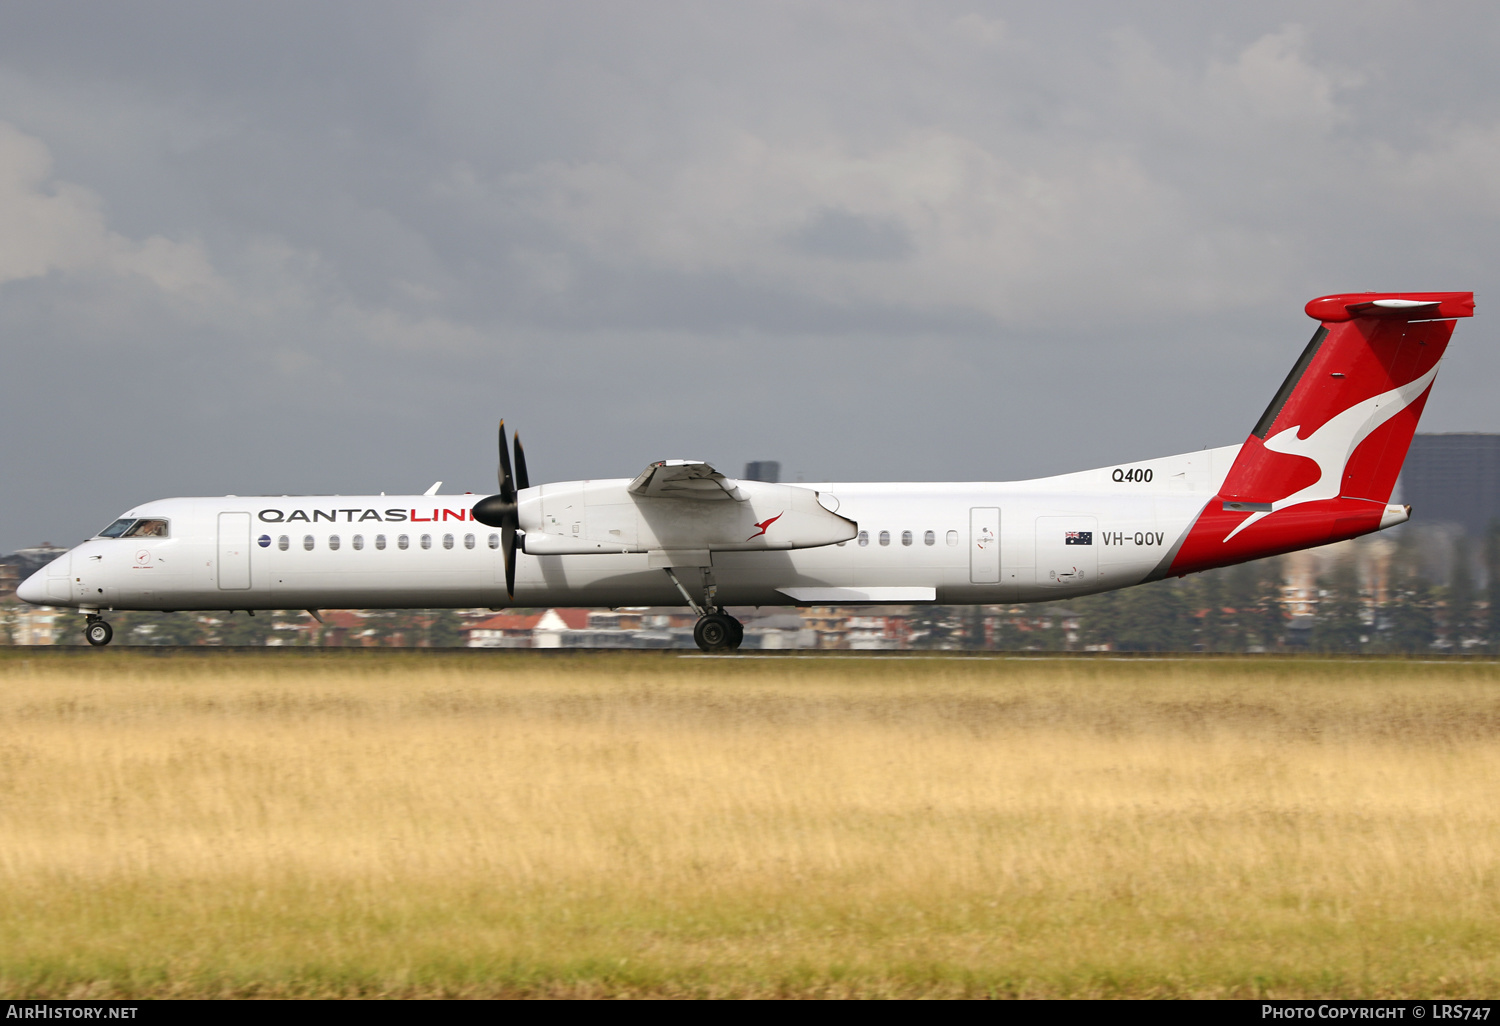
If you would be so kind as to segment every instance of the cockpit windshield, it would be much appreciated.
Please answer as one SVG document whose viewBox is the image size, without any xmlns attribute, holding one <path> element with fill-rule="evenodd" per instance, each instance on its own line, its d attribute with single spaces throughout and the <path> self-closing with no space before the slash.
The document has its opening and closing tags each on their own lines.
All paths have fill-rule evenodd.
<svg viewBox="0 0 1500 1026">
<path fill-rule="evenodd" d="M 146 519 L 122 518 L 114 522 L 101 532 L 97 537 L 114 538 L 124 537 L 131 538 L 169 538 L 169 528 L 168 521 L 163 519 Z"/>
</svg>

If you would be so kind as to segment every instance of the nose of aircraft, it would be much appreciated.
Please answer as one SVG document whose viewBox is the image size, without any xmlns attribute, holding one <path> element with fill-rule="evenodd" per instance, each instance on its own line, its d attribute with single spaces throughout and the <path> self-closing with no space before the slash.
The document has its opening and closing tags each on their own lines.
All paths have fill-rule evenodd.
<svg viewBox="0 0 1500 1026">
<path fill-rule="evenodd" d="M 18 586 L 16 593 L 17 597 L 23 601 L 34 604 L 43 605 L 47 604 L 47 598 L 46 573 L 44 569 L 34 573 Z"/>
</svg>

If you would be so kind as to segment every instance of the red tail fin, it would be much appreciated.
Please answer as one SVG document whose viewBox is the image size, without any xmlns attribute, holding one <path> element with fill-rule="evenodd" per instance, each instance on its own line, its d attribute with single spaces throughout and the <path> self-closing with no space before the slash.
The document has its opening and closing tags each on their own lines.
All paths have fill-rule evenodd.
<svg viewBox="0 0 1500 1026">
<path fill-rule="evenodd" d="M 1452 293 L 1374 293 L 1322 297 L 1307 304 L 1306 310 L 1321 326 L 1246 441 L 1215 500 L 1201 513 L 1168 571 L 1180 574 L 1340 540 L 1378 529 L 1457 318 L 1473 316 L 1472 292 Z"/>
</svg>

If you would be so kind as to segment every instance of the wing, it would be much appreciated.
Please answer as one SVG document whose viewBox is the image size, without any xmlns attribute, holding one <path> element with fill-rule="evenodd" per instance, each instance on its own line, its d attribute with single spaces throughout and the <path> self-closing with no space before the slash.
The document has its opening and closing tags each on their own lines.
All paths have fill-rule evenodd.
<svg viewBox="0 0 1500 1026">
<path fill-rule="evenodd" d="M 654 498 L 681 498 L 705 500 L 731 499 L 743 502 L 746 497 L 735 481 L 727 478 L 710 465 L 702 461 L 666 460 L 651 464 L 629 484 L 628 491 L 634 494 Z"/>
</svg>

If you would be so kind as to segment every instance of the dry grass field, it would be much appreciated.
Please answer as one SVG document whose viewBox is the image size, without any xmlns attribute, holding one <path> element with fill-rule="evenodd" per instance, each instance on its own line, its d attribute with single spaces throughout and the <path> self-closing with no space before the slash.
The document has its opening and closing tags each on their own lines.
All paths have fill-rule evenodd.
<svg viewBox="0 0 1500 1026">
<path fill-rule="evenodd" d="M 1266 660 L 694 659 L 666 653 L 441 656 L 389 653 L 151 655 L 111 651 L 0 657 L 0 993 L 13 997 L 324 996 L 1496 996 L 1500 986 L 1500 672 L 1496 664 Z"/>
</svg>

